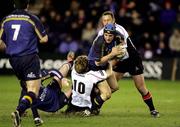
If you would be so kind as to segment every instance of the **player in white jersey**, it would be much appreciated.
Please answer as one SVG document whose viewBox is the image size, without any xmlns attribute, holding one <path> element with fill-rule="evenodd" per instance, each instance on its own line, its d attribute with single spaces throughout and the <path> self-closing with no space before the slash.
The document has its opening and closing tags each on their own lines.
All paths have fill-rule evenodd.
<svg viewBox="0 0 180 127">
<path fill-rule="evenodd" d="M 111 11 L 107 11 L 103 13 L 100 20 L 101 20 L 102 26 L 104 26 L 109 23 L 114 23 L 116 28 L 115 29 L 123 36 L 124 42 L 124 46 L 127 50 L 125 51 L 129 53 L 123 53 L 127 55 L 121 56 L 121 58 L 120 59 L 116 59 L 112 61 L 113 65 L 113 71 L 115 74 L 117 81 L 121 79 L 123 77 L 124 73 L 129 72 L 127 73 L 131 74 L 134 81 L 134 83 L 140 94 L 141 94 L 144 101 L 147 105 L 149 107 L 150 113 L 153 117 L 159 117 L 159 113 L 155 108 L 153 102 L 151 93 L 148 90 L 145 83 L 143 73 L 143 69 L 142 60 L 139 53 L 138 52 L 132 42 L 128 34 L 128 33 L 122 26 L 115 23 L 115 19 L 114 15 Z M 117 86 L 109 86 L 114 90 L 118 90 L 119 88 L 118 84 Z M 103 32 L 104 28 L 103 28 L 99 31 L 98 36 L 104 35 L 103 34 Z"/>
<path fill-rule="evenodd" d="M 71 73 L 72 85 L 72 98 L 71 103 L 66 111 L 67 113 L 70 112 L 70 113 L 74 112 L 78 112 L 85 113 L 82 115 L 86 115 L 89 116 L 92 112 L 93 108 L 97 108 L 93 106 L 98 106 L 98 108 L 100 108 L 105 100 L 103 100 L 103 95 L 98 95 L 95 97 L 95 101 L 97 101 L 98 105 L 96 105 L 93 101 L 91 97 L 94 87 L 96 86 L 99 88 L 100 92 L 104 90 L 100 88 L 103 84 L 103 88 L 108 89 L 110 92 L 110 88 L 105 80 L 112 74 L 112 68 L 110 64 L 109 65 L 108 69 L 106 71 L 104 70 L 95 71 L 89 70 L 88 65 L 88 61 L 87 56 L 79 56 L 75 61 L 73 69 Z M 99 106 L 99 102 L 101 103 Z"/>
</svg>

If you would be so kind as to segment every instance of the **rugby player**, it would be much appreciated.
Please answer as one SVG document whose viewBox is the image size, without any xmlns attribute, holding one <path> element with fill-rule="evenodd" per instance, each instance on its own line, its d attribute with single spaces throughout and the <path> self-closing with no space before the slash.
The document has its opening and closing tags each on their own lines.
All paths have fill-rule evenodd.
<svg viewBox="0 0 180 127">
<path fill-rule="evenodd" d="M 102 25 L 104 26 L 109 23 L 114 23 L 116 31 L 122 35 L 123 41 L 123 48 L 126 48 L 125 53 L 122 53 L 121 58 L 113 61 L 114 65 L 113 66 L 113 70 L 115 74 L 117 81 L 119 81 L 127 71 L 132 76 L 135 85 L 140 94 L 141 94 L 144 101 L 147 105 L 150 111 L 150 114 L 154 117 L 159 117 L 159 113 L 155 108 L 153 102 L 152 96 L 148 89 L 147 89 L 144 78 L 143 71 L 144 68 L 143 67 L 142 60 L 139 53 L 138 52 L 132 42 L 129 36 L 127 31 L 120 25 L 116 23 L 115 24 L 115 19 L 114 15 L 111 11 L 107 11 L 103 13 L 100 20 L 101 20 Z M 104 31 L 104 28 L 106 27 L 104 27 L 99 31 L 98 36 L 102 36 Z M 118 90 L 118 86 L 115 86 L 116 84 L 112 87 L 116 90 Z"/>
<path fill-rule="evenodd" d="M 9 57 L 9 60 L 12 67 L 18 79 L 26 82 L 27 86 L 27 91 L 26 95 L 24 95 L 16 109 L 16 111 L 11 114 L 12 116 L 14 127 L 19 127 L 21 122 L 20 118 L 22 114 L 25 110 L 31 106 L 31 105 L 36 99 L 38 95 L 41 80 L 40 79 L 41 76 L 40 71 L 40 63 L 38 55 L 38 42 L 42 43 L 46 43 L 48 41 L 48 37 L 46 33 L 45 29 L 38 18 L 34 15 L 28 12 L 29 0 L 14 0 L 15 8 L 16 8 L 12 13 L 5 17 L 2 21 L 0 33 L 0 40 L 1 44 L 5 44 L 6 45 L 5 49 L 6 53 Z"/>
<path fill-rule="evenodd" d="M 108 78 L 111 74 L 112 76 L 112 68 L 110 64 L 108 66 L 106 71 L 104 70 L 100 70 L 94 71 L 89 69 L 89 64 L 87 56 L 79 56 L 75 61 L 73 69 L 71 73 L 72 85 L 72 98 L 68 107 L 66 111 L 66 113 L 81 113 L 81 115 L 85 116 L 89 116 L 92 114 L 98 115 L 97 114 L 100 112 L 97 112 L 96 108 L 101 108 L 102 104 L 109 98 L 107 98 L 104 100 L 100 99 L 102 98 L 104 99 L 103 94 L 102 96 L 101 91 L 110 91 L 110 88 L 106 82 L 107 76 Z M 100 94 L 95 94 L 97 95 L 93 98 L 91 97 L 92 93 L 94 93 L 94 87 L 96 87 L 100 90 Z"/>
<path fill-rule="evenodd" d="M 38 126 L 42 125 L 43 123 L 43 121 L 40 116 L 38 112 L 38 109 L 46 112 L 55 112 L 64 107 L 68 102 L 71 95 L 71 89 L 69 80 L 65 78 L 71 70 L 72 69 L 73 61 L 75 57 L 75 53 L 73 52 L 69 52 L 67 56 L 67 60 L 59 69 L 59 70 L 54 69 L 48 70 L 43 69 L 42 72 L 42 76 L 41 78 L 43 81 L 47 79 L 51 77 L 53 77 L 52 81 L 46 86 L 43 85 L 43 82 L 40 88 L 39 95 L 37 99 L 32 104 L 31 108 L 34 120 L 35 125 Z M 27 86 L 25 82 L 21 81 L 21 86 L 22 88 L 21 93 L 20 100 L 27 91 L 26 86 Z M 64 86 L 66 89 L 66 91 L 61 91 L 61 90 Z"/>
</svg>

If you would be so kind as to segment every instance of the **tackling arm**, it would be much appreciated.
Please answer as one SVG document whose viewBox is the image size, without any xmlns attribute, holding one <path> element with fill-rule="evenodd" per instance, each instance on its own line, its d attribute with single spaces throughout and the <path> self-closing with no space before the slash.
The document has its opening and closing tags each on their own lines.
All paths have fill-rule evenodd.
<svg viewBox="0 0 180 127">
<path fill-rule="evenodd" d="M 109 61 L 108 67 L 106 71 L 107 75 L 107 77 L 110 77 L 111 76 L 113 72 L 111 63 Z"/>
</svg>

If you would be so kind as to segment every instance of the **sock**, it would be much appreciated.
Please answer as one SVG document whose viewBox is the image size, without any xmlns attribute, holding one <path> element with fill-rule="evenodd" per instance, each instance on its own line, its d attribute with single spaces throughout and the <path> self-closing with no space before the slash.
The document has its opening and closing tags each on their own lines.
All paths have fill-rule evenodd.
<svg viewBox="0 0 180 127">
<path fill-rule="evenodd" d="M 150 111 L 155 110 L 154 104 L 153 103 L 152 96 L 150 92 L 149 91 L 146 95 L 142 96 L 144 101 L 147 105 L 148 106 Z"/>
<path fill-rule="evenodd" d="M 104 101 L 101 97 L 100 95 L 97 95 L 95 99 L 94 97 L 94 106 L 100 109 L 102 106 L 104 102 Z"/>
<path fill-rule="evenodd" d="M 40 118 L 40 116 L 37 109 L 32 107 L 31 109 L 33 116 L 34 119 L 38 117 Z"/>
<path fill-rule="evenodd" d="M 23 96 L 19 104 L 20 105 L 18 105 L 16 110 L 20 111 L 19 112 L 20 117 L 25 111 L 27 109 L 30 107 L 33 101 L 36 97 L 34 93 L 32 92 L 28 92 L 27 94 Z"/>
<path fill-rule="evenodd" d="M 62 108 L 69 103 L 69 99 L 67 97 L 64 93 L 65 92 L 61 92 L 60 95 L 61 99 L 60 100 L 61 105 L 60 110 Z"/>
</svg>

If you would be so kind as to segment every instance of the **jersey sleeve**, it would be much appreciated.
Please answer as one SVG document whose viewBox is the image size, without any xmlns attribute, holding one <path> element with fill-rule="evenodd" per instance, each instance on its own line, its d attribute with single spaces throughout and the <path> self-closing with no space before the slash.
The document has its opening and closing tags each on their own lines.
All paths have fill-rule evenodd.
<svg viewBox="0 0 180 127">
<path fill-rule="evenodd" d="M 99 37 L 98 37 L 95 39 L 91 48 L 89 56 L 90 56 L 90 59 L 97 61 L 99 61 L 101 59 L 102 55 L 103 47 L 103 43 L 104 43 L 101 36 Z"/>
<path fill-rule="evenodd" d="M 107 77 L 107 72 L 106 74 L 105 70 L 100 70 L 98 71 L 93 71 L 91 72 L 92 80 L 93 81 L 95 82 L 93 83 L 97 83 L 106 79 Z"/>
<path fill-rule="evenodd" d="M 6 41 L 5 40 L 4 27 L 4 22 L 3 21 L 5 20 L 3 20 L 0 27 L 0 40 Z"/>
<path fill-rule="evenodd" d="M 100 29 L 97 36 L 102 36 L 103 34 L 104 28 Z"/>
<path fill-rule="evenodd" d="M 129 36 L 128 32 L 125 30 L 125 28 L 120 25 L 116 24 L 115 27 L 116 25 L 116 29 L 122 36 L 123 34 L 124 40 L 127 44 L 127 39 Z"/>
<path fill-rule="evenodd" d="M 35 24 L 35 30 L 37 34 L 40 39 L 46 35 L 47 34 L 45 28 L 41 22 L 38 17 L 33 15 L 32 17 L 31 17 L 33 21 Z"/>
</svg>

